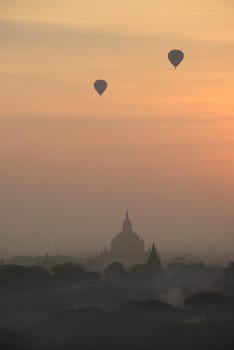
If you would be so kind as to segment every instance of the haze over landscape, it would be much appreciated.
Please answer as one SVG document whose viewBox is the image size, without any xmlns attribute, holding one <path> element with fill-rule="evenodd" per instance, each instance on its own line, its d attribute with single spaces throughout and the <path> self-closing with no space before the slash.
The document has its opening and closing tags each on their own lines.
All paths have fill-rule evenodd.
<svg viewBox="0 0 234 350">
<path fill-rule="evenodd" d="M 234 204 L 234 67 L 233 63 L 234 45 L 234 7 L 231 0 L 205 0 L 189 1 L 181 0 L 135 1 L 129 0 L 95 1 L 53 0 L 49 1 L 11 0 L 0 3 L 0 161 L 1 166 L 0 199 L 0 246 L 5 247 L 7 255 L 27 254 L 96 252 L 108 245 L 112 237 L 120 230 L 125 210 L 129 209 L 135 230 L 144 238 L 147 245 L 156 242 L 161 252 L 175 250 L 197 254 L 211 251 L 233 260 L 234 238 L 233 208 Z M 185 59 L 176 72 L 166 59 L 168 51 L 174 48 L 184 49 Z M 108 89 L 100 99 L 93 88 L 93 81 L 100 78 L 108 80 Z"/>
<path fill-rule="evenodd" d="M 0 281 L 0 349 L 9 350 L 126 350 L 234 350 L 234 117 L 234 9 L 233 0 L 33 0 L 1 0 L 0 5 Z"/>
</svg>

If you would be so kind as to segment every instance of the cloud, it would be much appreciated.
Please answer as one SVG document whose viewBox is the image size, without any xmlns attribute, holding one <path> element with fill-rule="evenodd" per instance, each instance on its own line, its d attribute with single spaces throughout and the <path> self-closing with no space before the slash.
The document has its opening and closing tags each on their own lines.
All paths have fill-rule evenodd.
<svg viewBox="0 0 234 350">
<path fill-rule="evenodd" d="M 2 45 L 26 46 L 42 48 L 71 47 L 75 50 L 80 48 L 89 47 L 99 49 L 106 46 L 110 49 L 123 47 L 152 50 L 157 50 L 162 47 L 169 48 L 178 43 L 182 46 L 193 49 L 200 45 L 204 50 L 207 46 L 217 48 L 227 47 L 234 50 L 234 40 L 208 40 L 184 35 L 180 37 L 166 32 L 160 32 L 156 35 L 143 33 L 142 35 L 136 34 L 120 32 L 114 29 L 90 29 L 52 22 L 19 21 L 13 20 L 1 20 L 0 23 L 1 32 L 0 41 Z"/>
<path fill-rule="evenodd" d="M 42 46 L 46 47 L 51 45 L 54 46 L 62 45 L 69 46 L 74 43 L 78 47 L 81 45 L 91 45 L 99 46 L 101 41 L 105 44 L 110 43 L 112 40 L 121 39 L 114 35 L 109 34 L 109 33 L 86 30 L 70 26 L 60 24 L 44 22 L 43 23 L 26 21 L 0 21 L 1 33 L 0 41 L 3 43 L 7 43 L 17 45 L 25 45 Z"/>
<path fill-rule="evenodd" d="M 32 115 L 21 115 L 10 115 L 6 116 L 0 114 L 0 125 L 12 126 L 16 125 L 31 126 L 32 123 L 36 127 L 40 125 L 47 126 L 52 125 L 58 127 L 64 127 L 64 125 L 89 126 L 98 125 L 101 127 L 106 126 L 117 127 L 127 127 L 131 128 L 140 126 L 167 125 L 175 125 L 182 128 L 198 126 L 208 126 L 212 124 L 216 125 L 223 124 L 234 124 L 234 116 L 214 117 L 209 116 L 199 117 L 176 117 L 172 116 L 162 117 L 155 115 L 155 117 L 128 117 L 130 116 L 122 117 L 118 117 L 114 115 L 106 117 L 91 117 L 93 116 L 82 117 L 76 114 L 71 115 L 55 114 Z"/>
</svg>

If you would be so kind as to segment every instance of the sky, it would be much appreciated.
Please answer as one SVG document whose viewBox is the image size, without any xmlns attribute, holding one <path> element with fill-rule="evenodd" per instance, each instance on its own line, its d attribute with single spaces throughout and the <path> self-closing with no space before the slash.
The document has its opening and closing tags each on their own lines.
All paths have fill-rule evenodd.
<svg viewBox="0 0 234 350">
<path fill-rule="evenodd" d="M 154 241 L 162 252 L 169 250 L 222 252 L 234 259 L 234 222 L 233 218 L 234 192 L 234 5 L 232 0 L 134 0 L 49 0 L 0 0 L 0 162 L 1 166 L 0 197 L 0 245 L 9 254 L 58 252 L 74 254 L 83 251 L 98 251 L 108 245 L 112 237 L 120 231 L 126 208 L 128 208 L 135 229 L 145 240 L 147 248 Z M 175 72 L 166 55 L 172 49 L 182 49 L 186 57 Z M 100 99 L 92 84 L 97 79 L 106 79 L 109 88 Z"/>
</svg>

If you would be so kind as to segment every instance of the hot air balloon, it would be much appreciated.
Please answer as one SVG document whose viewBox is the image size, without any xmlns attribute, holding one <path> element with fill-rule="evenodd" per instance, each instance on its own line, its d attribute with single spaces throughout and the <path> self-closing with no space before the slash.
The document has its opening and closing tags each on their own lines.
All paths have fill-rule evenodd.
<svg viewBox="0 0 234 350">
<path fill-rule="evenodd" d="M 171 50 L 168 54 L 168 58 L 169 60 L 175 68 L 175 70 L 177 66 L 183 61 L 184 57 L 184 53 L 180 50 L 174 49 L 176 50 Z"/>
<path fill-rule="evenodd" d="M 94 83 L 94 87 L 96 91 L 97 91 L 100 96 L 101 96 L 106 89 L 107 87 L 107 82 L 104 80 L 96 80 Z"/>
</svg>

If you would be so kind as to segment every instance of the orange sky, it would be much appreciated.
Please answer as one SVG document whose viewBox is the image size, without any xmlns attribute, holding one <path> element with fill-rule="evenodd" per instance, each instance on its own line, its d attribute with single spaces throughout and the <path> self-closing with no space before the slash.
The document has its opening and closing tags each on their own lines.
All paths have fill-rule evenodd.
<svg viewBox="0 0 234 350">
<path fill-rule="evenodd" d="M 231 116 L 233 108 L 233 39 L 234 35 L 233 14 L 234 10 L 231 1 L 199 0 L 194 1 L 176 0 L 156 0 L 136 1 L 128 0 L 108 1 L 104 0 L 80 1 L 53 0 L 49 1 L 12 0 L 1 2 L 1 34 L 0 38 L 1 50 L 1 115 L 40 114 L 72 114 L 86 116 L 104 115 L 133 116 L 145 114 L 155 117 L 156 113 L 167 116 L 171 114 L 197 116 L 197 113 Z M 167 53 L 169 49 L 178 47 L 184 49 L 186 60 L 177 75 L 167 63 Z M 104 102 L 96 98 L 92 89 L 92 81 L 100 76 L 108 80 L 110 88 Z"/>
<path fill-rule="evenodd" d="M 138 229 L 148 244 L 155 239 L 162 247 L 200 245 L 202 239 L 206 247 L 214 240 L 219 247 L 221 239 L 224 248 L 230 246 L 229 234 L 234 231 L 233 213 L 230 208 L 234 206 L 234 64 L 234 7 L 231 0 L 176 0 L 108 0 L 91 1 L 65 0 L 7 0 L 0 3 L 0 136 L 2 175 L 1 191 L 2 225 L 3 238 L 0 244 L 16 248 L 20 246 L 24 249 L 38 245 L 47 250 L 57 244 L 60 250 L 73 246 L 73 241 L 82 246 L 102 247 L 117 232 L 127 205 Z M 176 72 L 167 60 L 168 50 L 179 47 L 185 54 L 185 59 Z M 99 78 L 105 78 L 110 86 L 101 99 L 92 88 L 93 81 Z M 66 242 L 69 235 L 71 244 Z"/>
</svg>

